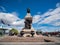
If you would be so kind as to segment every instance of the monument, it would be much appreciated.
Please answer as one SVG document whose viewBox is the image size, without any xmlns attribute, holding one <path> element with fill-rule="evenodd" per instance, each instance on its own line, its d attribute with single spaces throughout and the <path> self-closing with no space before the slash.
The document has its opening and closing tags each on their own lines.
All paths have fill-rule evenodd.
<svg viewBox="0 0 60 45">
<path fill-rule="evenodd" d="M 20 35 L 26 37 L 31 37 L 32 35 L 32 37 L 36 34 L 34 29 L 32 27 L 32 23 L 33 19 L 30 13 L 30 9 L 28 7 L 27 10 L 27 15 L 25 17 L 25 22 L 24 20 L 25 26 L 20 32 Z"/>
</svg>

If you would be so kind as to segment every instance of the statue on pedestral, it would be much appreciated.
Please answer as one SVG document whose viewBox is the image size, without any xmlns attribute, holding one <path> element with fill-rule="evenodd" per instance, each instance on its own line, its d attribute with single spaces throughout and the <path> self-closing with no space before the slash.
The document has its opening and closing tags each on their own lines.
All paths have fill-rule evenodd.
<svg viewBox="0 0 60 45">
<path fill-rule="evenodd" d="M 32 25 L 31 27 L 32 23 L 32 17 L 30 13 L 30 8 L 27 8 L 27 15 L 25 17 L 25 22 L 24 20 L 25 26 L 22 30 L 21 32 L 20 30 L 20 35 L 23 36 L 23 35 L 26 36 L 32 36 L 32 38 L 35 33 L 34 29 L 33 31 L 32 29 Z"/>
<path fill-rule="evenodd" d="M 27 8 L 27 16 L 25 18 L 25 23 L 24 21 L 25 25 L 25 29 L 31 29 L 32 20 L 32 16 L 30 14 L 30 10 L 31 9 Z"/>
</svg>

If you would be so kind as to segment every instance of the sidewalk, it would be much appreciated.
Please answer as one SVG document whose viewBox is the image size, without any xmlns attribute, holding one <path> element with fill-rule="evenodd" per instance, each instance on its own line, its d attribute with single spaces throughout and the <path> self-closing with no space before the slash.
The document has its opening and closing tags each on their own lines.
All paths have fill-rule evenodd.
<svg viewBox="0 0 60 45">
<path fill-rule="evenodd" d="M 45 42 L 0 42 L 0 45 L 60 45 L 60 43 L 48 42 L 49 43 Z"/>
</svg>

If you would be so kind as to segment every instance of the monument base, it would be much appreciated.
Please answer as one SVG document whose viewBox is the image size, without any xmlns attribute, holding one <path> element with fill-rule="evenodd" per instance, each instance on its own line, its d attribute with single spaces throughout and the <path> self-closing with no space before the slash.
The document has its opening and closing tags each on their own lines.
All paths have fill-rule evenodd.
<svg viewBox="0 0 60 45">
<path fill-rule="evenodd" d="M 26 37 L 36 37 L 37 35 L 35 30 L 31 29 L 23 29 L 20 33 L 21 36 Z"/>
</svg>

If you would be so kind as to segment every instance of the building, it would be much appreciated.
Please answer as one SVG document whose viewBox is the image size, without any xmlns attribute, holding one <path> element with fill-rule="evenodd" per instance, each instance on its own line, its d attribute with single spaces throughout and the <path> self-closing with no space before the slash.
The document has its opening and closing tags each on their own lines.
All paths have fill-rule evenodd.
<svg viewBox="0 0 60 45">
<path fill-rule="evenodd" d="M 9 29 L 1 28 L 0 29 L 0 36 L 5 35 L 6 34 L 6 30 L 7 30 Z"/>
</svg>

